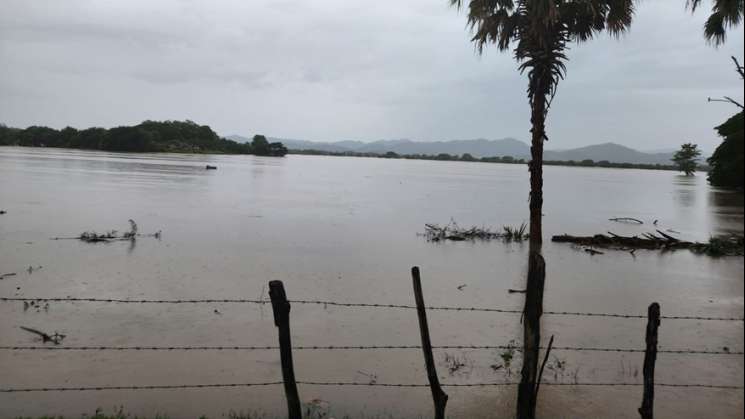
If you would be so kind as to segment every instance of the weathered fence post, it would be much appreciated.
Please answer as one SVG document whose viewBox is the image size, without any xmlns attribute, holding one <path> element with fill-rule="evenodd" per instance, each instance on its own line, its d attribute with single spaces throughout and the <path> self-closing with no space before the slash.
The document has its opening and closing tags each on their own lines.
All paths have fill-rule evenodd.
<svg viewBox="0 0 745 419">
<path fill-rule="evenodd" d="M 275 324 L 279 331 L 279 341 L 283 379 L 287 402 L 288 410 L 288 419 L 302 419 L 302 411 L 293 366 L 289 316 L 290 310 L 290 304 L 287 299 L 284 287 L 282 281 L 269 281 L 269 293 L 273 310 Z"/>
<path fill-rule="evenodd" d="M 643 368 L 644 384 L 644 389 L 642 405 L 638 410 L 642 419 L 653 419 L 654 415 L 654 380 L 655 364 L 657 355 L 658 335 L 658 330 L 660 323 L 660 307 L 658 303 L 654 302 L 648 307 L 648 322 L 646 332 L 646 348 Z"/>
<path fill-rule="evenodd" d="M 540 325 L 540 320 L 543 313 L 543 297 L 545 281 L 545 261 L 539 252 L 531 250 L 529 257 L 528 276 L 524 312 L 523 363 L 521 373 L 521 381 L 518 388 L 517 419 L 534 419 L 536 411 L 540 338 L 541 334 Z"/>
<path fill-rule="evenodd" d="M 422 346 L 429 381 L 435 408 L 435 419 L 444 419 L 448 395 L 442 390 L 437 373 L 433 355 L 429 333 L 428 324 L 420 277 L 419 267 L 413 267 L 411 271 L 412 273 L 413 285 L 421 334 Z"/>
</svg>

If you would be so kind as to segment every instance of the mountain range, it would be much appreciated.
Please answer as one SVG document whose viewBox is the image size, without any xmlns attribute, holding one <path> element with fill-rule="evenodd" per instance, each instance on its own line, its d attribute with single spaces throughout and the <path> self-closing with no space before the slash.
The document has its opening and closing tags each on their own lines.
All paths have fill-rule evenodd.
<svg viewBox="0 0 745 419">
<path fill-rule="evenodd" d="M 406 139 L 396 140 L 385 140 L 370 142 L 354 141 L 318 142 L 291 139 L 271 138 L 270 141 L 280 141 L 291 150 L 312 150 L 343 153 L 348 152 L 383 154 L 390 151 L 399 154 L 417 154 L 436 155 L 442 153 L 454 155 L 470 154 L 475 157 L 511 156 L 517 158 L 530 159 L 530 148 L 528 144 L 513 138 L 507 138 L 492 140 L 483 139 L 438 141 L 414 141 Z M 589 159 L 596 162 L 604 160 L 615 163 L 654 164 L 670 164 L 674 151 L 666 151 L 644 152 L 611 142 L 570 149 L 554 150 L 547 149 L 544 154 L 544 160 L 565 161 L 580 161 Z M 234 135 L 227 138 L 240 142 L 248 142 L 250 138 Z"/>
</svg>

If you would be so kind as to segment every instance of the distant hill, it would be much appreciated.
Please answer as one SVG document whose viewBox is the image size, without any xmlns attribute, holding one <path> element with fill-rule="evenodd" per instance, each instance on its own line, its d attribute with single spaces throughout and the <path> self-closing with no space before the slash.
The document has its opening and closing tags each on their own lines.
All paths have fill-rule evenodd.
<svg viewBox="0 0 745 419">
<path fill-rule="evenodd" d="M 672 164 L 671 159 L 674 153 L 669 152 L 646 153 L 625 146 L 613 143 L 603 143 L 584 147 L 566 150 L 546 150 L 544 157 L 545 160 L 567 161 L 571 160 L 578 161 L 590 159 L 596 162 L 605 160 L 610 162 L 617 163 L 654 164 Z"/>
<path fill-rule="evenodd" d="M 442 153 L 457 155 L 468 153 L 476 157 L 505 156 L 511 156 L 519 158 L 526 158 L 530 155 L 528 145 L 518 140 L 510 138 L 495 140 L 478 139 L 470 140 L 459 140 L 426 142 L 414 141 L 406 139 L 394 140 L 384 140 L 371 142 L 351 141 L 327 142 L 316 142 L 303 140 L 283 139 L 271 139 L 275 141 L 280 141 L 291 150 L 315 150 L 327 152 L 351 152 L 383 154 L 390 151 L 400 154 L 421 154 L 434 155 Z M 250 140 L 246 137 L 234 135 L 226 138 L 239 142 L 244 142 Z"/>
<path fill-rule="evenodd" d="M 528 144 L 512 138 L 505 138 L 496 140 L 479 139 L 426 142 L 405 139 L 399 140 L 384 140 L 365 143 L 360 141 L 316 142 L 303 140 L 283 139 L 270 139 L 274 141 L 281 141 L 291 150 L 313 150 L 338 153 L 350 152 L 383 154 L 390 151 L 400 154 L 413 154 L 436 155 L 442 153 L 454 155 L 470 154 L 475 157 L 511 156 L 520 159 L 530 159 L 530 150 Z M 563 150 L 545 150 L 544 160 L 563 161 L 573 161 L 592 160 L 596 162 L 605 161 L 614 163 L 657 164 L 670 165 L 674 150 L 643 152 L 618 144 L 610 142 L 583 147 Z M 227 137 L 238 142 L 246 142 L 249 138 L 238 136 L 231 136 Z"/>
</svg>

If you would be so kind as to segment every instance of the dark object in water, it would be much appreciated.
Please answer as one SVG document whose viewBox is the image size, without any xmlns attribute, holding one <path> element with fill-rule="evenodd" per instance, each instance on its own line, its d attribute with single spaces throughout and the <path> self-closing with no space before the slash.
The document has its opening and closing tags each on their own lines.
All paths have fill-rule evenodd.
<svg viewBox="0 0 745 419">
<path fill-rule="evenodd" d="M 217 168 L 217 166 L 207 165 L 206 164 L 205 170 L 216 170 Z"/>
<path fill-rule="evenodd" d="M 640 225 L 645 223 L 641 220 L 631 217 L 621 217 L 617 218 L 610 218 L 609 221 L 622 222 L 626 222 L 640 224 Z M 657 224 L 657 220 L 655 220 L 654 224 L 656 225 Z"/>
<path fill-rule="evenodd" d="M 603 255 L 604 253 L 600 251 L 595 250 L 591 248 L 586 248 L 583 250 L 591 255 Z"/>
<path fill-rule="evenodd" d="M 669 251 L 683 249 L 688 249 L 696 253 L 712 256 L 742 256 L 744 252 L 743 236 L 734 235 L 713 237 L 706 243 L 683 241 L 669 235 L 657 229 L 655 233 L 645 233 L 639 236 L 621 236 L 608 231 L 608 235 L 599 234 L 592 236 L 571 236 L 566 234 L 551 237 L 553 242 L 564 243 L 571 243 L 592 248 L 601 248 L 631 251 L 638 249 L 658 250 Z"/>
<path fill-rule="evenodd" d="M 55 332 L 54 334 L 50 335 L 41 331 L 34 329 L 22 326 L 19 327 L 26 331 L 34 334 L 39 335 L 44 343 L 48 342 L 52 342 L 57 345 L 61 343 L 61 341 L 67 336 Z"/>
<path fill-rule="evenodd" d="M 7 213 L 8 212 L 4 210 L 0 210 L 0 215 L 3 215 Z"/>
</svg>

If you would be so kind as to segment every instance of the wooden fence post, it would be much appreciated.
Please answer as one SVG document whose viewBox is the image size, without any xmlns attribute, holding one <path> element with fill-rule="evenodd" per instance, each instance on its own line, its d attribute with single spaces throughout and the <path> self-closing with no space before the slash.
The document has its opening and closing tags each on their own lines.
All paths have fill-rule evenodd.
<svg viewBox="0 0 745 419">
<path fill-rule="evenodd" d="M 660 323 L 660 305 L 655 302 L 648 307 L 648 322 L 646 332 L 646 348 L 643 368 L 644 384 L 644 389 L 642 405 L 638 410 L 642 419 L 653 419 L 654 415 L 654 376 L 658 342 L 658 330 Z"/>
<path fill-rule="evenodd" d="M 417 309 L 423 350 L 426 368 L 435 408 L 435 419 L 444 419 L 446 406 L 448 399 L 448 395 L 442 390 L 437 373 L 433 355 L 429 332 L 428 324 L 420 277 L 419 267 L 413 267 L 411 271 L 412 272 L 413 286 Z"/>
<path fill-rule="evenodd" d="M 286 395 L 288 410 L 288 419 L 302 419 L 302 411 L 293 366 L 289 316 L 290 310 L 290 304 L 287 299 L 284 287 L 282 281 L 269 281 L 269 293 L 273 309 L 275 325 L 279 330 L 279 340 L 283 381 Z"/>
<path fill-rule="evenodd" d="M 536 413 L 537 391 L 540 339 L 541 334 L 540 325 L 540 320 L 543 313 L 543 297 L 545 281 L 545 261 L 539 252 L 531 250 L 529 256 L 528 273 L 523 321 L 524 325 L 523 350 L 523 363 L 521 373 L 521 381 L 518 388 L 517 419 L 534 419 Z"/>
</svg>

